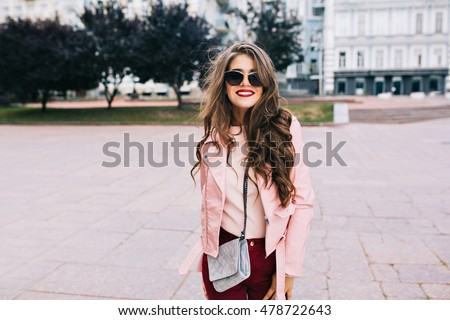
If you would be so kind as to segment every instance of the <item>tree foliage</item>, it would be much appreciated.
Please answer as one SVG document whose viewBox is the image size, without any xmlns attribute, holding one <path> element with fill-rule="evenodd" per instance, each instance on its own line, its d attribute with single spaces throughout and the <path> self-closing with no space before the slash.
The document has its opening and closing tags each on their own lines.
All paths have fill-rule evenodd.
<svg viewBox="0 0 450 320">
<path fill-rule="evenodd" d="M 302 62 L 303 60 L 300 35 L 302 22 L 292 13 L 286 12 L 282 0 L 276 0 L 272 2 L 261 2 L 260 7 L 255 7 L 251 1 L 247 1 L 247 12 L 236 10 L 233 11 L 244 21 L 247 26 L 249 33 L 253 35 L 255 43 L 263 48 L 269 54 L 273 61 L 276 71 L 285 71 L 288 66 L 295 62 Z"/>
<path fill-rule="evenodd" d="M 182 103 L 181 88 L 186 81 L 199 80 L 201 84 L 208 58 L 208 47 L 220 45 L 218 38 L 210 34 L 211 27 L 203 18 L 190 14 L 187 3 L 166 5 L 160 0 L 152 4 L 150 15 L 141 18 L 127 17 L 123 7 L 116 1 L 99 2 L 86 7 L 80 18 L 83 26 L 79 28 L 60 24 L 58 20 L 33 21 L 8 19 L 6 23 L 0 25 L 0 87 L 2 92 L 11 92 L 23 102 L 27 101 L 32 97 L 41 96 L 44 111 L 48 99 L 53 91 L 85 90 L 97 87 L 99 82 L 103 83 L 105 96 L 110 110 L 124 76 L 131 73 L 143 80 L 152 79 L 156 82 L 167 83 L 175 90 L 180 107 Z"/>
<path fill-rule="evenodd" d="M 189 14 L 187 4 L 185 3 L 166 6 L 159 0 L 152 5 L 151 14 L 142 22 L 140 33 L 140 40 L 137 51 L 138 57 L 135 62 L 135 69 L 138 76 L 142 79 L 147 79 L 151 78 L 157 82 L 168 83 L 174 90 L 177 96 L 179 107 L 182 103 L 180 89 L 185 81 L 192 81 L 195 71 L 200 71 L 200 67 L 205 60 L 205 49 L 212 45 L 218 44 L 218 40 L 214 37 L 210 35 L 210 27 L 204 19 Z"/>
<path fill-rule="evenodd" d="M 4 23 L 0 25 L 0 85 L 3 89 L 16 95 L 21 102 L 26 102 L 32 97 L 41 96 L 42 110 L 46 111 L 46 104 L 53 91 L 80 90 L 93 89 L 97 84 L 98 79 L 95 74 L 95 64 L 91 58 L 95 56 L 95 45 L 92 38 L 81 30 L 77 30 L 72 27 L 63 25 L 57 20 L 39 20 L 35 22 L 19 19 L 9 19 Z"/>
<path fill-rule="evenodd" d="M 138 34 L 140 22 L 137 17 L 130 19 L 126 17 L 122 6 L 114 1 L 109 1 L 105 3 L 101 2 L 95 5 L 93 3 L 90 7 L 86 7 L 80 18 L 87 32 L 92 35 L 95 40 L 97 50 L 96 54 L 99 72 L 99 77 L 104 87 L 105 97 L 108 103 L 108 109 L 110 109 L 113 101 L 118 92 L 118 89 L 125 75 L 130 72 L 130 67 L 136 58 L 135 52 L 138 39 Z"/>
</svg>

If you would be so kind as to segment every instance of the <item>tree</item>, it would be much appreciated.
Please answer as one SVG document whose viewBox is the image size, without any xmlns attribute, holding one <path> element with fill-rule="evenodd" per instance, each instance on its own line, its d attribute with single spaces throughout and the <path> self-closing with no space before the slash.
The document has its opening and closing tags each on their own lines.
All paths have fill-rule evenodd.
<svg viewBox="0 0 450 320">
<path fill-rule="evenodd" d="M 8 19 L 6 23 L 0 25 L 0 68 L 2 72 L 0 79 L 0 85 L 7 91 L 14 93 L 22 103 L 33 97 L 40 95 L 42 104 L 42 111 L 46 111 L 46 105 L 53 91 L 80 90 L 93 89 L 99 81 L 91 70 L 95 70 L 95 64 L 90 57 L 95 57 L 95 45 L 92 38 L 84 32 L 62 24 L 57 20 L 39 20 L 35 22 L 28 20 L 19 20 Z"/>
<path fill-rule="evenodd" d="M 169 6 L 164 6 L 161 0 L 159 0 L 152 5 L 151 14 L 145 19 L 140 32 L 140 41 L 138 47 L 138 57 L 135 61 L 135 66 L 136 74 L 142 79 L 152 79 L 158 82 L 166 83 L 173 88 L 176 94 L 179 107 L 182 105 L 181 87 L 185 81 L 191 81 L 196 71 L 200 71 L 201 64 L 205 59 L 205 48 L 209 46 L 217 43 L 217 39 L 210 34 L 210 26 L 205 20 L 199 17 L 190 15 L 187 9 L 187 4 L 173 4 Z"/>
<path fill-rule="evenodd" d="M 255 8 L 251 1 L 247 1 L 247 12 L 243 12 L 237 9 L 233 10 L 245 23 L 248 28 L 248 33 L 252 33 L 256 44 L 262 47 L 270 56 L 277 71 L 285 71 L 288 66 L 295 62 L 302 62 L 303 60 L 300 35 L 302 22 L 298 19 L 294 13 L 288 13 L 283 7 L 281 0 L 277 0 L 270 2 L 261 2 L 260 8 Z"/>
<path fill-rule="evenodd" d="M 32 39 L 38 39 L 37 30 L 30 20 L 18 20 L 8 19 L 6 22 L 0 25 L 0 85 L 5 91 L 13 94 L 20 102 L 24 103 L 29 99 L 31 91 L 36 90 L 35 86 L 29 77 L 34 65 L 33 58 L 33 52 L 36 45 Z"/>
<path fill-rule="evenodd" d="M 98 69 L 100 73 L 99 78 L 104 87 L 104 92 L 108 105 L 108 110 L 111 109 L 112 103 L 117 93 L 124 76 L 129 72 L 134 59 L 136 59 L 135 50 L 137 42 L 139 26 L 140 22 L 137 18 L 129 19 L 125 16 L 123 7 L 115 1 L 109 1 L 105 4 L 99 1 L 97 5 L 91 5 L 91 7 L 85 7 L 84 13 L 80 17 L 85 28 L 94 38 L 96 43 L 97 49 L 96 55 L 98 60 Z"/>
</svg>

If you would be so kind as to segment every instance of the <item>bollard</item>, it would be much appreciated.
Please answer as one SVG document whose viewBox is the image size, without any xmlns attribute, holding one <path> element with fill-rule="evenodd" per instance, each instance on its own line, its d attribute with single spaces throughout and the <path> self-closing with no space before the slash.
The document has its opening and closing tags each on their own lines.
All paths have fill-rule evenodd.
<svg viewBox="0 0 450 320">
<path fill-rule="evenodd" d="M 333 113 L 334 123 L 336 124 L 340 124 L 349 123 L 349 115 L 348 104 L 346 103 L 334 103 L 333 108 Z"/>
</svg>

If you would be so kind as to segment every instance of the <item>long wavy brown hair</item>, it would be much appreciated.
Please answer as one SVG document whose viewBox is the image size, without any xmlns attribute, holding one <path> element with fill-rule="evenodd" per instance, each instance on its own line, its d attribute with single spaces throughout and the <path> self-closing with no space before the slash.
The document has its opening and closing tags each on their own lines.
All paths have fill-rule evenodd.
<svg viewBox="0 0 450 320">
<path fill-rule="evenodd" d="M 274 184 L 282 206 L 285 207 L 289 204 L 291 196 L 295 195 L 296 191 L 290 177 L 295 155 L 289 128 L 292 120 L 292 116 L 289 110 L 281 106 L 277 81 L 274 66 L 268 54 L 257 45 L 245 42 L 239 42 L 218 53 L 209 61 L 203 86 L 204 95 L 201 100 L 200 111 L 196 120 L 204 123 L 204 134 L 196 149 L 197 160 L 190 172 L 195 184 L 194 170 L 201 165 L 201 149 L 207 138 L 214 131 L 215 136 L 227 147 L 227 160 L 229 156 L 229 152 L 236 146 L 236 141 L 229 132 L 229 128 L 232 122 L 232 105 L 226 94 L 226 85 L 224 79 L 224 74 L 228 69 L 231 62 L 237 55 L 245 54 L 254 60 L 256 72 L 263 86 L 263 94 L 257 103 L 252 107 L 248 109 L 244 117 L 244 128 L 247 139 L 246 144 L 248 153 L 243 161 L 246 165 L 245 172 L 248 173 L 249 167 L 253 167 L 254 173 L 262 177 L 266 187 L 271 175 L 272 181 L 270 188 Z M 222 151 L 219 141 L 215 138 L 214 144 Z M 249 175 L 251 181 L 256 184 Z"/>
</svg>

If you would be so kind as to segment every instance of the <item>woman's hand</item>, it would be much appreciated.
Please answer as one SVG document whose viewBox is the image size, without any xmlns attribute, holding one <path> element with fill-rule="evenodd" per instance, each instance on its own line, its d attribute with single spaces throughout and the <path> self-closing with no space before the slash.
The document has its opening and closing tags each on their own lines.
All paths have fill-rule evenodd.
<svg viewBox="0 0 450 320">
<path fill-rule="evenodd" d="M 276 300 L 276 288 L 277 276 L 275 272 L 272 277 L 272 282 L 271 286 L 266 294 L 263 299 L 264 300 Z M 285 295 L 287 300 L 292 300 L 292 293 L 294 282 L 294 277 L 285 276 Z"/>
</svg>

